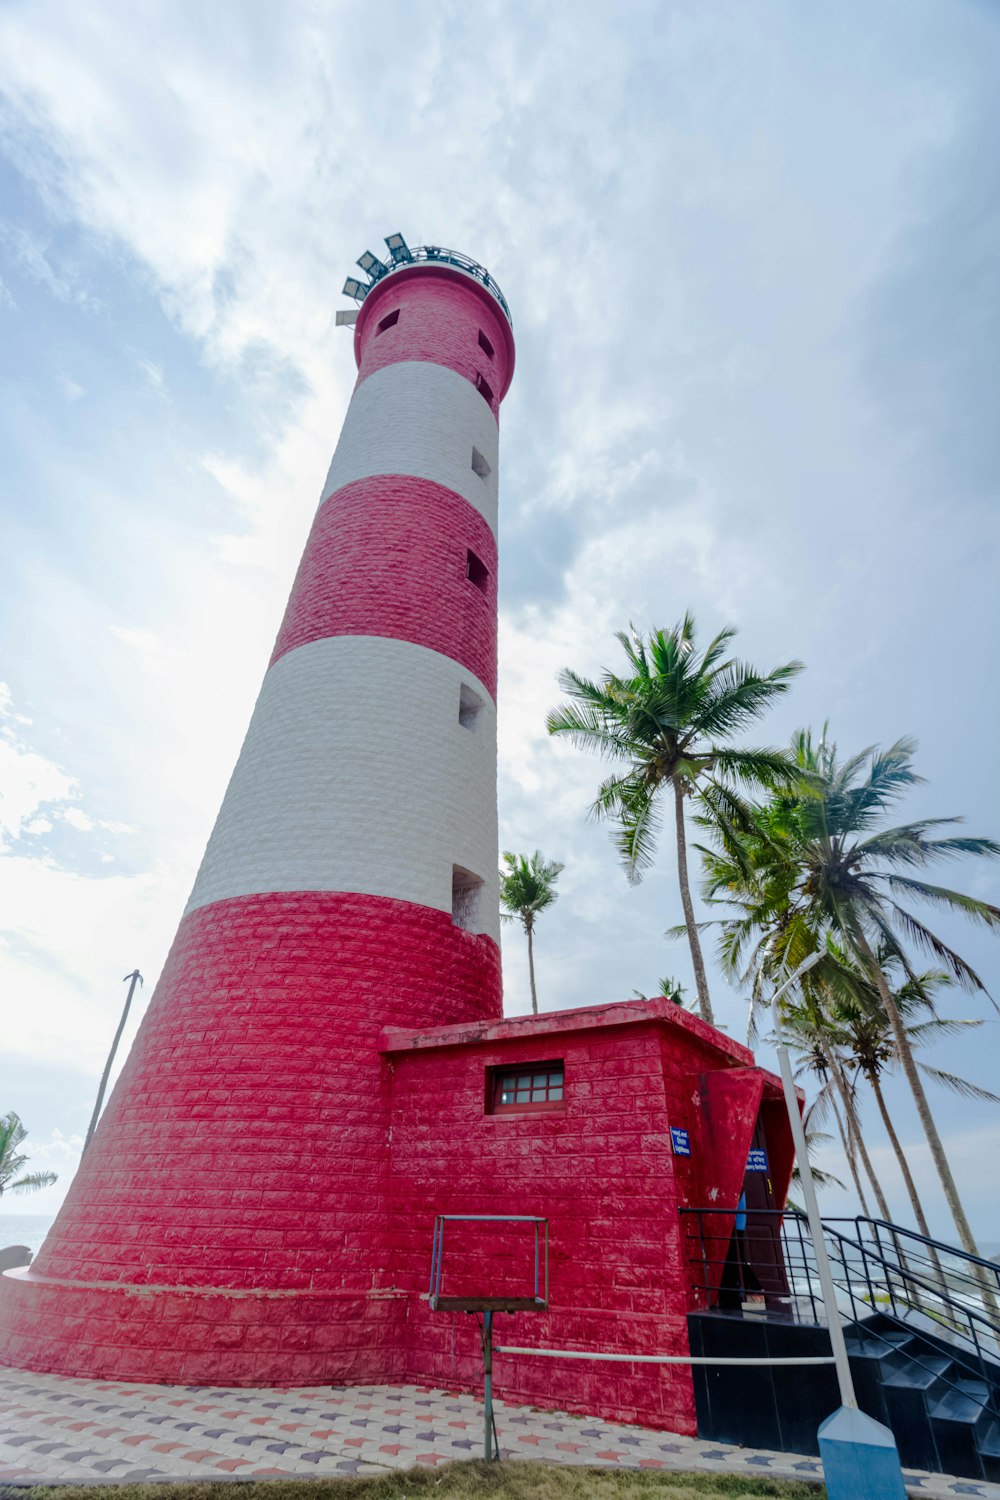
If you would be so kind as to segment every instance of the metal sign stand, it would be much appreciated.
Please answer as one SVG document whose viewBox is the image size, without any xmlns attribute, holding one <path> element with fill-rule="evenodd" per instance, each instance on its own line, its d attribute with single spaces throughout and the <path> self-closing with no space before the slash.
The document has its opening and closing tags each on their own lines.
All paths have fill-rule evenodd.
<svg viewBox="0 0 1000 1500">
<path fill-rule="evenodd" d="M 484 1375 L 484 1457 L 487 1462 L 499 1460 L 499 1447 L 495 1435 L 495 1427 L 493 1415 L 492 1374 L 493 1348 L 493 1311 L 488 1309 L 483 1312 L 482 1337 L 482 1348 Z"/>
<path fill-rule="evenodd" d="M 493 1319 L 496 1312 L 543 1311 L 548 1307 L 549 1274 L 548 1219 L 531 1215 L 438 1215 L 434 1220 L 431 1278 L 428 1300 L 431 1311 L 461 1311 L 481 1316 L 481 1342 L 484 1376 L 484 1457 L 487 1462 L 499 1460 L 500 1455 L 493 1408 Z M 443 1273 L 445 1249 L 445 1226 L 450 1223 L 472 1223 L 498 1225 L 522 1224 L 531 1226 L 533 1233 L 533 1288 L 530 1296 L 451 1296 L 443 1291 Z"/>
</svg>

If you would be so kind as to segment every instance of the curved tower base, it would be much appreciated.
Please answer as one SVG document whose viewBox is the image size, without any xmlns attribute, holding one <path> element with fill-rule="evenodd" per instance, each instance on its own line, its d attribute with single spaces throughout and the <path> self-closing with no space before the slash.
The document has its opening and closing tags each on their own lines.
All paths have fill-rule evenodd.
<svg viewBox="0 0 1000 1500">
<path fill-rule="evenodd" d="M 143 1026 L 90 1152 L 34 1268 L 0 1276 L 0 1362 L 35 1370 L 95 1378 L 238 1385 L 389 1380 L 401 1369 L 406 1301 L 386 1277 L 390 1065 L 377 1052 L 382 1026 L 496 1019 L 501 1012 L 499 954 L 493 939 L 464 932 L 446 914 L 382 898 L 315 892 L 268 894 L 215 903 L 184 918 Z"/>
</svg>

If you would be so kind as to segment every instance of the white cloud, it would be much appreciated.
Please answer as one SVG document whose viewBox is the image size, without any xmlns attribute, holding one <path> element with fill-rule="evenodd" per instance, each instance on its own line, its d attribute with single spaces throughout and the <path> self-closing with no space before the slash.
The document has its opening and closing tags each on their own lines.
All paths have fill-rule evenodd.
<svg viewBox="0 0 1000 1500">
<path fill-rule="evenodd" d="M 164 375 L 162 367 L 155 362 L 145 358 L 140 358 L 137 362 L 140 371 L 147 385 L 155 392 L 160 395 L 165 394 Z"/>
<path fill-rule="evenodd" d="M 72 776 L 51 760 L 30 749 L 18 736 L 13 727 L 19 720 L 10 707 L 9 690 L 5 684 L 0 684 L 2 691 L 0 698 L 0 850 L 4 841 L 17 839 L 41 808 L 64 802 L 80 793 L 78 785 Z M 29 831 L 36 833 L 44 831 L 37 822 Z"/>
<path fill-rule="evenodd" d="M 76 804 L 82 789 L 74 776 L 26 744 L 9 726 L 18 719 L 5 686 L 0 699 L 0 825 L 7 842 L 0 850 L 0 993 L 13 1000 L 5 1015 L 4 1046 L 16 1058 L 44 1058 L 51 1065 L 92 1068 L 103 1059 L 110 1017 L 117 1011 L 119 970 L 143 952 L 157 963 L 165 953 L 188 878 L 161 865 L 139 875 L 85 874 L 64 864 L 47 840 L 61 822 L 82 835 L 127 833 L 126 826 L 94 818 Z M 41 844 L 18 842 L 24 833 Z"/>
<path fill-rule="evenodd" d="M 51 246 L 23 226 L 0 226 L 0 243 L 4 244 L 13 262 L 31 279 L 60 301 L 85 306 L 97 306 L 86 288 L 80 285 L 74 275 L 55 270 L 50 260 Z"/>
<path fill-rule="evenodd" d="M 71 807 L 63 810 L 61 816 L 63 821 L 79 831 L 86 832 L 91 831 L 95 826 L 94 820 L 80 809 Z"/>
</svg>

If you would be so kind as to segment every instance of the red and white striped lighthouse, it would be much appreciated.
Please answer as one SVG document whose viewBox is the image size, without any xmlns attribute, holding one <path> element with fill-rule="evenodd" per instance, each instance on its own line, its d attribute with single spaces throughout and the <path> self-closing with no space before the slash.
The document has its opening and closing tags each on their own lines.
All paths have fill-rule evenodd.
<svg viewBox="0 0 1000 1500">
<path fill-rule="evenodd" d="M 496 789 L 496 648 L 498 409 L 513 374 L 514 346 L 505 302 L 488 273 L 465 257 L 391 236 L 388 266 L 371 257 L 354 336 L 359 377 L 248 732 L 171 952 L 130 1056 L 63 1208 L 33 1266 L 0 1283 L 0 1359 L 30 1368 L 93 1376 L 234 1383 L 391 1378 L 400 1356 L 405 1299 L 385 1283 L 389 1063 L 377 1052 L 381 1028 L 429 1026 L 500 1017 Z"/>
</svg>

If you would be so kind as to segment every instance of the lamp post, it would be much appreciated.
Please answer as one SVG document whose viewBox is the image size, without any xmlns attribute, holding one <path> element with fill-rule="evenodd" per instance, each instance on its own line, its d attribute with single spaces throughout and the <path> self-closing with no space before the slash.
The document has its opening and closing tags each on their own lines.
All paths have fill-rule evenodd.
<svg viewBox="0 0 1000 1500">
<path fill-rule="evenodd" d="M 841 1399 L 841 1407 L 820 1425 L 818 1439 L 829 1500 L 905 1500 L 905 1490 L 898 1452 L 892 1432 L 858 1409 L 824 1236 L 788 1050 L 783 1041 L 780 1002 L 782 995 L 822 958 L 822 954 L 814 953 L 801 963 L 771 997 L 776 1010 L 778 1063 L 800 1176 Z"/>
<path fill-rule="evenodd" d="M 777 1021 L 777 1054 L 785 1101 L 794 1143 L 821 1291 L 832 1347 L 842 1404 L 855 1409 L 857 1404 L 843 1331 L 837 1310 L 836 1293 L 826 1249 L 824 1234 L 788 1050 L 783 1041 L 782 1023 L 783 1019 L 779 1002 L 783 994 L 820 960 L 822 954 L 817 952 L 808 956 L 781 985 L 772 997 Z"/>
</svg>

